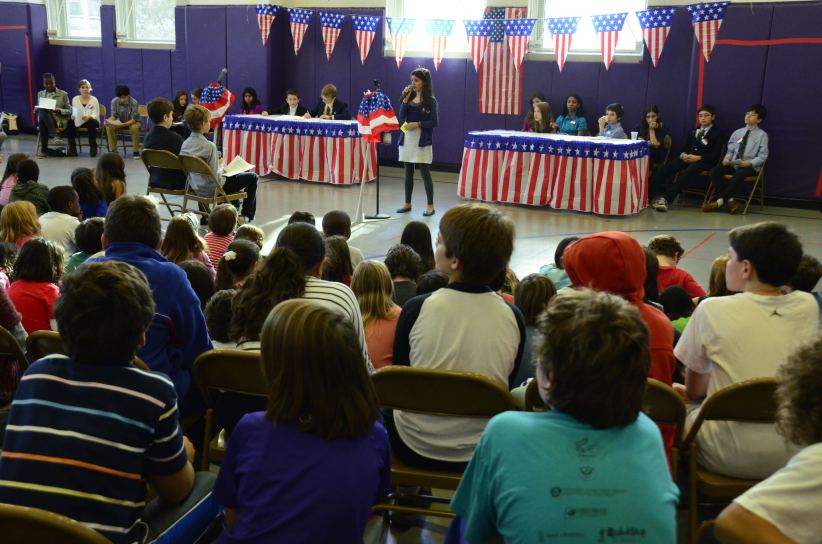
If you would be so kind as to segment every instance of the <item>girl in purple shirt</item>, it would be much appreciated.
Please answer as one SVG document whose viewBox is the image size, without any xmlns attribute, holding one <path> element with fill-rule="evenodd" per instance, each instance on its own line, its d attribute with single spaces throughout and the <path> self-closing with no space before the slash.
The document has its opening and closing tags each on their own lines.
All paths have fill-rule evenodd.
<svg viewBox="0 0 822 544">
<path fill-rule="evenodd" d="M 262 114 L 263 110 L 260 100 L 259 100 L 255 89 L 251 87 L 246 87 L 243 91 L 243 98 L 241 106 L 241 113 L 245 115 Z"/>
</svg>

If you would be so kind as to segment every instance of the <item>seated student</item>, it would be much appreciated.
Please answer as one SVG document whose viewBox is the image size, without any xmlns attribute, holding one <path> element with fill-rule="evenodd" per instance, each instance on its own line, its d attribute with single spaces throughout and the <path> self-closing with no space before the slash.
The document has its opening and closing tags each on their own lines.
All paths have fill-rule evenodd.
<svg viewBox="0 0 822 544">
<path fill-rule="evenodd" d="M 247 240 L 252 242 L 257 245 L 260 251 L 262 251 L 264 243 L 264 233 L 261 228 L 251 224 L 246 223 L 238 227 L 234 235 L 235 240 Z"/>
<path fill-rule="evenodd" d="M 392 364 L 434 369 L 467 371 L 482 374 L 509 388 L 514 386 L 525 342 L 525 325 L 520 311 L 502 298 L 488 286 L 505 268 L 513 251 L 514 226 L 511 220 L 486 204 L 461 204 L 449 209 L 440 220 L 436 254 L 437 269 L 449 276 L 449 285 L 430 294 L 413 298 L 403 307 L 396 330 Z M 480 435 L 488 420 L 484 418 L 445 417 L 397 411 L 385 418 L 393 451 L 405 464 L 436 470 L 462 470 L 470 459 Z M 482 316 L 482 319 L 465 319 L 470 315 Z"/>
<path fill-rule="evenodd" d="M 9 155 L 2 178 L 0 182 L 0 206 L 6 206 L 9 202 L 12 190 L 17 183 L 16 169 L 18 164 L 22 161 L 30 158 L 28 154 L 22 153 L 14 153 Z"/>
<path fill-rule="evenodd" d="M 652 104 L 645 107 L 642 121 L 635 127 L 634 132 L 638 132 L 638 138 L 648 141 L 650 150 L 650 168 L 654 171 L 664 164 L 667 151 L 663 145 L 663 142 L 667 134 L 667 130 L 663 123 L 657 106 Z"/>
<path fill-rule="evenodd" d="M 287 115 L 303 117 L 307 113 L 307 109 L 299 104 L 300 100 L 298 90 L 291 88 L 286 91 L 286 98 L 279 108 L 272 113 L 283 115 Z"/>
<path fill-rule="evenodd" d="M 178 265 L 185 261 L 194 260 L 202 263 L 214 278 L 216 273 L 206 252 L 206 244 L 195 229 L 189 217 L 184 215 L 172 217 L 169 222 L 160 247 L 160 253 L 169 261 Z"/>
<path fill-rule="evenodd" d="M 233 308 L 232 304 L 235 297 L 239 291 L 235 289 L 218 290 L 209 300 L 204 310 L 205 318 L 214 349 L 236 349 L 237 343 L 231 341 L 229 332 L 233 315 Z"/>
<path fill-rule="evenodd" d="M 334 210 L 323 215 L 322 224 L 323 235 L 327 237 L 334 236 L 342 236 L 347 242 L 351 235 L 351 220 L 349 215 L 345 212 L 341 210 Z M 351 267 L 352 271 L 358 264 L 364 260 L 364 256 L 361 250 L 348 244 L 351 257 Z"/>
<path fill-rule="evenodd" d="M 187 92 L 183 90 L 180 90 L 175 93 L 174 99 L 172 102 L 173 106 L 172 119 L 172 126 L 168 129 L 177 134 L 183 139 L 187 138 L 190 134 L 190 130 L 185 125 L 183 116 L 189 102 L 189 96 Z"/>
<path fill-rule="evenodd" d="M 99 187 L 95 178 L 93 170 L 83 167 L 72 170 L 71 179 L 71 184 L 78 195 L 81 212 L 84 219 L 96 217 L 105 217 L 108 207 L 105 196 Z"/>
<path fill-rule="evenodd" d="M 588 135 L 588 129 L 581 97 L 576 94 L 571 94 L 566 99 L 563 106 L 562 113 L 555 121 L 559 133 L 563 134 L 584 136 Z"/>
<path fill-rule="evenodd" d="M 18 250 L 30 239 L 41 236 L 41 227 L 38 220 L 36 208 L 31 202 L 25 201 L 20 201 L 16 202 L 11 202 L 0 211 L 0 239 L 4 242 L 15 244 Z"/>
<path fill-rule="evenodd" d="M 96 254 L 102 251 L 102 244 L 101 237 L 104 231 L 104 218 L 94 217 L 84 221 L 77 226 L 74 235 L 77 251 L 71 255 L 66 264 L 65 271 L 65 275 L 73 272 L 77 267 Z"/>
<path fill-rule="evenodd" d="M 396 328 L 401 308 L 392 301 L 393 286 L 388 268 L 384 264 L 377 261 L 363 261 L 355 268 L 351 283 L 351 288 L 357 298 L 364 321 L 366 341 L 370 357 L 375 368 L 392 365 L 393 357 L 393 346 Z"/>
<path fill-rule="evenodd" d="M 44 88 L 37 93 L 38 105 L 40 99 L 45 98 L 55 100 L 55 109 L 51 110 L 43 109 L 36 106 L 40 146 L 38 158 L 50 156 L 56 157 L 69 156 L 77 156 L 76 147 L 76 126 L 71 118 L 72 110 L 70 101 L 66 92 L 56 87 L 56 81 L 54 75 L 50 73 L 44 73 L 42 78 Z M 59 128 L 63 128 L 69 140 L 67 153 L 63 154 L 62 150 L 48 148 L 48 141 L 51 135 L 56 133 Z"/>
<path fill-rule="evenodd" d="M 568 246 L 580 238 L 577 236 L 570 236 L 562 239 L 556 247 L 554 257 L 554 264 L 540 266 L 539 273 L 551 280 L 557 290 L 571 286 L 571 282 L 563 267 L 562 260 L 563 253 Z"/>
<path fill-rule="evenodd" d="M 14 264 L 13 275 L 14 279 L 8 290 L 8 294 L 16 309 L 21 313 L 23 326 L 27 333 L 42 330 L 52 330 L 53 305 L 60 294 L 59 283 L 64 271 L 64 257 L 62 249 L 55 243 L 39 237 L 25 243 L 21 249 Z"/>
<path fill-rule="evenodd" d="M 228 528 L 216 541 L 221 544 L 247 542 L 318 542 L 361 543 L 371 507 L 388 493 L 390 484 L 390 452 L 385 430 L 380 423 L 376 395 L 367 374 L 362 353 L 357 347 L 358 335 L 350 321 L 336 311 L 308 301 L 290 300 L 277 305 L 265 321 L 262 332 L 262 367 L 269 391 L 267 411 L 246 414 L 233 430 L 214 490 L 214 498 L 225 510 Z"/>
<path fill-rule="evenodd" d="M 349 112 L 347 104 L 337 99 L 337 89 L 334 85 L 329 83 L 324 86 L 321 91 L 321 99 L 313 109 L 305 113 L 304 117 L 308 118 L 312 117 L 325 119 L 340 120 L 351 120 L 351 115 Z"/>
<path fill-rule="evenodd" d="M 205 310 L 206 305 L 209 300 L 215 293 L 214 278 L 213 271 L 208 268 L 200 260 L 188 260 L 176 264 L 185 272 L 188 281 L 200 302 L 201 309 Z"/>
<path fill-rule="evenodd" d="M 508 411 L 494 417 L 486 428 L 450 505 L 463 522 L 462 533 L 469 542 L 548 542 L 562 540 L 554 535 L 571 534 L 581 542 L 611 541 L 608 531 L 635 531 L 633 541 L 675 542 L 678 491 L 671 479 L 657 426 L 640 411 L 649 367 L 648 331 L 635 307 L 617 296 L 587 290 L 563 291 L 554 298 L 539 326 L 544 338 L 538 350 L 536 377 L 540 394 L 553 411 L 539 413 Z M 595 512 L 596 521 L 568 514 L 569 512 Z M 620 490 L 610 494 L 599 493 L 605 489 Z"/>
<path fill-rule="evenodd" d="M 436 268 L 430 228 L 424 222 L 418 221 L 409 221 L 404 228 L 401 236 L 400 243 L 407 245 L 414 249 L 421 258 L 423 265 L 421 272 L 427 272 Z"/>
<path fill-rule="evenodd" d="M 305 223 L 299 222 L 287 226 L 280 231 L 275 245 L 279 248 L 287 248 L 294 252 L 301 261 L 306 281 L 305 290 L 301 298 L 313 301 L 337 311 L 341 312 L 351 321 L 357 334 L 361 350 L 369 372 L 373 371 L 365 340 L 363 321 L 357 300 L 350 288 L 340 283 L 325 281 L 319 278 L 325 255 L 325 245 L 321 233 L 314 227 Z"/>
<path fill-rule="evenodd" d="M 215 285 L 217 290 L 242 288 L 247 279 L 256 271 L 260 260 L 260 248 L 253 242 L 241 239 L 235 239 L 226 249 L 218 264 Z"/>
<path fill-rule="evenodd" d="M 673 202 L 682 190 L 691 185 L 700 173 L 708 170 L 714 166 L 719 159 L 723 142 L 723 137 L 720 130 L 712 126 L 716 115 L 715 109 L 706 103 L 700 107 L 698 114 L 699 126 L 689 133 L 688 137 L 678 158 L 667 163 L 658 169 L 649 182 L 648 194 L 650 198 L 651 206 L 658 211 L 667 211 L 668 204 Z"/>
<path fill-rule="evenodd" d="M 145 138 L 144 149 L 168 151 L 179 156 L 183 141 L 182 137 L 177 131 L 171 131 L 175 112 L 173 104 L 164 98 L 157 98 L 148 103 L 147 107 L 148 115 L 154 125 Z M 180 170 L 152 167 L 149 179 L 148 186 L 180 190 L 186 187 L 186 173 Z"/>
<path fill-rule="evenodd" d="M 660 293 L 672 285 L 678 285 L 683 287 L 691 297 L 701 297 L 705 295 L 705 291 L 693 278 L 691 274 L 677 266 L 684 253 L 684 249 L 678 240 L 670 235 L 658 235 L 651 238 L 647 247 L 656 254 L 659 263 L 658 280 L 658 289 Z"/>
<path fill-rule="evenodd" d="M 193 133 L 183 142 L 180 154 L 198 157 L 204 160 L 216 175 L 226 193 L 244 191 L 247 195 L 242 204 L 242 214 L 248 223 L 254 219 L 256 212 L 256 194 L 258 182 L 258 176 L 252 172 L 239 173 L 225 179 L 222 172 L 223 160 L 218 158 L 218 152 L 214 143 L 206 139 L 203 135 L 209 131 L 211 119 L 211 112 L 202 106 L 190 106 L 185 113 L 186 123 Z M 192 173 L 189 178 L 192 189 L 199 195 L 209 197 L 214 196 L 216 188 L 211 177 Z"/>
<path fill-rule="evenodd" d="M 384 263 L 389 271 L 393 284 L 392 301 L 401 308 L 409 300 L 418 294 L 416 282 L 422 270 L 422 262 L 418 254 L 411 247 L 404 244 L 396 244 L 390 248 L 386 255 Z"/>
<path fill-rule="evenodd" d="M 17 357 L 9 355 L 0 355 L 0 405 L 6 406 L 11 402 L 20 380 L 28 365 L 23 361 L 19 361 Z M 3 287 L 0 291 L 0 325 L 12 334 L 22 352 L 26 353 L 25 341 L 28 335 L 22 325 L 21 316 L 15 308 L 7 293 L 7 287 Z M 5 428 L 7 418 L 3 418 L 2 427 Z"/>
<path fill-rule="evenodd" d="M 678 285 L 672 285 L 664 290 L 660 296 L 660 302 L 664 309 L 665 313 L 671 321 L 674 327 L 679 334 L 683 332 L 695 308 L 694 300 L 685 289 Z"/>
<path fill-rule="evenodd" d="M 534 117 L 537 104 L 541 102 L 548 102 L 543 92 L 539 91 L 533 94 L 527 104 L 526 110 L 527 110 L 526 116 L 523 119 L 521 130 L 523 132 L 529 132 L 534 123 Z"/>
<path fill-rule="evenodd" d="M 126 182 L 125 163 L 120 155 L 116 153 L 105 153 L 98 159 L 95 171 L 95 177 L 107 203 L 110 206 L 114 200 L 119 198 L 126 193 Z"/>
<path fill-rule="evenodd" d="M 131 96 L 129 87 L 125 85 L 117 85 L 115 89 L 115 98 L 111 101 L 108 119 L 104 120 L 105 131 L 109 148 L 113 153 L 117 153 L 117 132 L 125 130 L 130 131 L 133 147 L 134 159 L 139 159 L 140 147 L 140 115 L 138 101 Z"/>
<path fill-rule="evenodd" d="M 796 272 L 786 286 L 792 290 L 796 290 L 813 293 L 816 286 L 822 276 L 822 264 L 817 258 L 812 255 L 804 253 Z"/>
<path fill-rule="evenodd" d="M 125 195 L 112 203 L 107 213 L 102 241 L 105 251 L 105 256 L 92 258 L 87 262 L 121 261 L 135 266 L 144 273 L 152 289 L 156 311 L 154 318 L 146 333 L 145 343 L 139 348 L 138 355 L 151 369 L 163 373 L 171 379 L 181 403 L 185 408 L 186 395 L 189 391 L 191 380 L 190 370 L 197 356 L 212 348 L 200 304 L 183 271 L 177 266 L 169 262 L 158 252 L 161 242 L 161 225 L 159 216 L 154 202 L 145 196 Z"/>
<path fill-rule="evenodd" d="M 242 95 L 241 114 L 246 115 L 254 115 L 259 114 L 268 115 L 263 110 L 261 103 L 257 95 L 256 90 L 252 87 L 246 87 L 243 91 Z"/>
<path fill-rule="evenodd" d="M 449 275 L 437 270 L 430 270 L 418 276 L 417 285 L 416 296 L 432 293 L 447 286 L 450 278 Z"/>
<path fill-rule="evenodd" d="M 750 106 L 745 115 L 745 126 L 733 132 L 728 142 L 726 153 L 721 165 L 714 166 L 710 172 L 711 180 L 719 197 L 714 201 L 703 206 L 703 211 L 708 212 L 715 211 L 723 207 L 724 203 L 728 201 L 728 210 L 732 215 L 738 210 L 739 204 L 731 197 L 746 177 L 756 176 L 768 158 L 768 134 L 758 126 L 767 117 L 767 109 L 761 103 Z M 732 179 L 726 182 L 723 175 L 731 175 Z"/>
<path fill-rule="evenodd" d="M 782 224 L 763 222 L 733 229 L 729 234 L 730 244 L 726 274 L 727 288 L 742 293 L 735 296 L 708 298 L 698 305 L 675 349 L 675 356 L 686 366 L 685 385 L 676 388 L 688 401 L 698 401 L 727 386 L 755 377 L 772 377 L 797 346 L 812 340 L 819 330 L 819 309 L 812 295 L 797 291 L 784 295 L 780 289 L 795 273 L 802 255 L 802 247 L 797 237 Z M 773 425 L 710 421 L 703 424 L 698 436 L 698 463 L 708 470 L 737 478 L 758 479 L 766 478 L 786 463 L 793 451 L 776 433 Z M 689 412 L 687 425 L 694 420 L 699 410 Z"/>
<path fill-rule="evenodd" d="M 90 94 L 92 90 L 91 83 L 86 79 L 81 79 L 78 86 L 79 94 L 72 99 L 72 112 L 71 119 L 76 127 L 82 127 L 86 129 L 90 151 L 89 156 L 96 157 L 98 149 L 97 146 L 97 131 L 99 127 L 100 110 L 97 98 Z M 70 148 L 75 147 L 70 142 Z"/>
<path fill-rule="evenodd" d="M 75 230 L 79 226 L 82 213 L 77 192 L 70 186 L 59 186 L 51 189 L 48 194 L 47 200 L 51 210 L 39 217 L 42 235 L 45 239 L 53 241 L 61 246 L 66 255 L 71 255 L 76 251 Z"/>
<path fill-rule="evenodd" d="M 822 517 L 818 516 L 822 508 L 822 337 L 818 333 L 813 342 L 796 351 L 779 371 L 777 394 L 777 430 L 792 443 L 804 448 L 789 461 L 787 465 L 737 498 L 722 512 L 717 520 L 715 534 L 720 541 L 728 544 L 762 542 L 785 544 L 796 542 L 817 542 L 822 532 Z"/>
<path fill-rule="evenodd" d="M 40 170 L 38 165 L 34 160 L 26 159 L 18 163 L 16 172 L 17 182 L 11 192 L 9 202 L 24 201 L 30 202 L 35 206 L 38 216 L 50 211 L 47 201 L 48 189 L 46 185 L 39 183 Z"/>
<path fill-rule="evenodd" d="M 200 105 L 201 96 L 202 96 L 203 89 L 199 87 L 195 87 L 191 92 L 191 105 Z"/>
<path fill-rule="evenodd" d="M 643 246 L 643 251 L 645 255 L 646 279 L 643 285 L 644 293 L 643 301 L 659 309 L 665 311 L 659 301 L 660 296 L 658 279 L 660 264 L 656 254 L 646 246 Z"/>
<path fill-rule="evenodd" d="M 547 102 L 540 102 L 534 106 L 533 117 L 533 121 L 527 128 L 526 132 L 543 133 L 551 133 L 556 132 L 556 128 L 550 106 Z"/>
<path fill-rule="evenodd" d="M 158 533 L 178 519 L 183 512 L 190 512 L 193 521 L 210 509 L 209 523 L 216 515 L 216 509 L 210 499 L 191 509 L 209 494 L 214 477 L 206 472 L 196 478 L 192 465 L 194 450 L 178 426 L 177 396 L 171 383 L 162 374 L 138 370 L 131 362 L 155 314 L 151 291 L 142 273 L 125 263 L 110 262 L 89 264 L 64 279 L 62 295 L 55 306 L 57 325 L 68 356 L 52 355 L 31 364 L 18 388 L 6 428 L 0 475 L 0 502 L 45 509 L 72 519 L 99 532 L 114 543 L 141 542 L 146 536 L 146 523 Z M 148 483 L 164 503 L 154 503 L 145 511 Z M 176 508 L 168 504 L 182 501 L 188 496 L 186 504 Z M 145 513 L 154 511 L 154 521 Z"/>
<path fill-rule="evenodd" d="M 207 248 L 208 257 L 214 269 L 216 269 L 221 258 L 225 252 L 228 246 L 235 239 L 234 232 L 237 227 L 238 217 L 239 214 L 234 206 L 230 204 L 220 204 L 213 209 L 208 217 L 208 226 L 210 230 L 204 237 Z"/>
<path fill-rule="evenodd" d="M 321 279 L 332 282 L 341 283 L 350 287 L 353 270 L 349 248 L 344 237 L 340 236 L 331 236 L 325 238 L 325 258 L 321 270 Z"/>
<path fill-rule="evenodd" d="M 618 103 L 610 103 L 606 108 L 605 114 L 598 119 L 599 129 L 598 137 L 617 138 L 625 138 L 626 136 L 621 124 L 621 120 L 624 112 L 623 107 Z"/>
<path fill-rule="evenodd" d="M 713 260 L 709 276 L 709 288 L 706 297 L 715 297 L 726 296 L 736 294 L 736 292 L 728 289 L 726 282 L 725 273 L 727 265 L 729 259 L 727 255 L 721 255 Z"/>
<path fill-rule="evenodd" d="M 537 350 L 536 344 L 539 335 L 537 328 L 539 317 L 557 293 L 555 286 L 549 278 L 538 274 L 530 274 L 518 282 L 515 292 L 515 303 L 522 313 L 525 324 L 526 337 L 519 372 L 514 381 L 514 386 L 519 386 L 534 376 L 533 355 Z"/>
</svg>

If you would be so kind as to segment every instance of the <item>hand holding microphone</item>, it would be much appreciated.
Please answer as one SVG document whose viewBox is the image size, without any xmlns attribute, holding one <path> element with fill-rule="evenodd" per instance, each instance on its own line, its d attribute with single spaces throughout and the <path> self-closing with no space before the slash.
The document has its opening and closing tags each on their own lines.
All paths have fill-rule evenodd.
<svg viewBox="0 0 822 544">
<path fill-rule="evenodd" d="M 404 88 L 402 95 L 402 102 L 407 103 L 409 99 L 410 95 L 413 91 L 413 86 L 409 85 Z"/>
</svg>

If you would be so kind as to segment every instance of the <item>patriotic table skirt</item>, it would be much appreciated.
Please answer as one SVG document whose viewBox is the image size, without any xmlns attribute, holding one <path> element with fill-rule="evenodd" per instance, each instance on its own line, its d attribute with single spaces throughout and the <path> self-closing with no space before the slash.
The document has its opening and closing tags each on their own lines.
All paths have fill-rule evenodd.
<svg viewBox="0 0 822 544">
<path fill-rule="evenodd" d="M 225 118 L 223 128 L 223 155 L 227 164 L 238 155 L 251 164 L 255 164 L 255 172 L 261 176 L 272 172 L 290 179 L 296 179 L 335 184 L 352 184 L 375 179 L 377 170 L 377 153 L 375 145 L 366 143 L 359 134 L 356 121 L 307 120 L 285 116 L 232 115 Z"/>
<path fill-rule="evenodd" d="M 646 141 L 591 138 L 553 134 L 539 134 L 497 130 L 481 132 L 469 132 L 465 142 L 458 187 L 459 197 L 477 200 L 541 206 L 607 215 L 628 215 L 637 213 L 647 206 L 649 147 Z"/>
</svg>

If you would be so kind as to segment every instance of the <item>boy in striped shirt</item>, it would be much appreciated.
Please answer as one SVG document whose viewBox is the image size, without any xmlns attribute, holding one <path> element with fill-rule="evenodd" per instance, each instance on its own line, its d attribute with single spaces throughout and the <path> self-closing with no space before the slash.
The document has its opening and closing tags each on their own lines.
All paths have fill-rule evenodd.
<svg viewBox="0 0 822 544">
<path fill-rule="evenodd" d="M 178 426 L 177 398 L 173 384 L 164 374 L 139 370 L 131 364 L 138 347 L 145 342 L 145 332 L 155 312 L 151 290 L 143 273 L 127 263 L 111 261 L 84 265 L 64 279 L 61 297 L 56 301 L 54 313 L 68 356 L 48 356 L 31 364 L 20 381 L 10 412 L 0 462 L 0 502 L 50 510 L 78 521 L 118 543 L 141 541 L 148 530 L 141 518 L 146 502 L 146 483 L 150 483 L 160 497 L 176 503 L 186 498 L 194 486 L 195 474 L 190 461 L 195 451 Z"/>
</svg>

